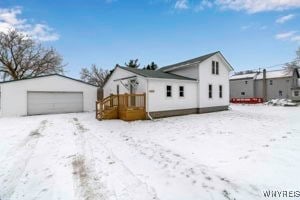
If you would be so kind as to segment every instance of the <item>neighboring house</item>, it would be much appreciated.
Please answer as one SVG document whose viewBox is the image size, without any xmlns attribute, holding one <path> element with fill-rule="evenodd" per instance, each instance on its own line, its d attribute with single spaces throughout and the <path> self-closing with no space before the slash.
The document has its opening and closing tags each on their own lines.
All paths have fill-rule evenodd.
<svg viewBox="0 0 300 200">
<path fill-rule="evenodd" d="M 104 87 L 104 97 L 108 97 L 112 94 L 123 94 L 128 93 L 145 94 L 146 102 L 145 108 L 147 113 L 153 118 L 179 115 L 227 110 L 229 103 L 229 72 L 233 70 L 231 66 L 220 52 L 215 52 L 200 57 L 175 64 L 167 66 L 155 71 L 130 68 L 126 67 L 116 67 Z"/>
<path fill-rule="evenodd" d="M 293 87 L 292 90 L 292 100 L 296 101 L 300 101 L 300 77 L 297 81 L 297 86 Z M 298 71 L 299 73 L 299 68 Z"/>
<path fill-rule="evenodd" d="M 238 75 L 234 75 L 230 77 L 230 97 L 233 98 L 252 98 L 250 97 L 262 98 L 266 101 L 272 99 L 285 99 L 300 100 L 299 95 L 300 86 L 298 82 L 299 74 L 297 69 L 285 69 L 281 70 L 267 71 L 261 72 L 257 72 L 245 74 Z"/>
<path fill-rule="evenodd" d="M 84 82 L 61 75 L 55 74 L 53 75 L 48 75 L 32 78 L 0 82 L 0 116 L 19 116 L 43 114 L 66 113 L 72 112 L 95 111 L 95 102 L 97 99 L 97 87 Z"/>
</svg>

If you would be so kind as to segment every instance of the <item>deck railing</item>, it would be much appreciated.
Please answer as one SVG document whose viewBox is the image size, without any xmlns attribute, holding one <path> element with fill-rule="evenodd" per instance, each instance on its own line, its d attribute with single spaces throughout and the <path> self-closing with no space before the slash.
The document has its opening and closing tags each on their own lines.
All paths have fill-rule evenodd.
<svg viewBox="0 0 300 200">
<path fill-rule="evenodd" d="M 145 94 L 125 94 L 123 95 L 119 95 L 118 99 L 119 101 L 119 106 L 126 109 L 127 108 L 145 108 Z"/>
<path fill-rule="evenodd" d="M 146 102 L 146 95 L 144 94 L 125 94 L 127 93 L 119 95 L 114 95 L 112 94 L 109 96 L 100 101 L 96 101 L 96 118 L 100 120 L 105 119 L 109 119 L 118 118 L 126 120 L 128 118 L 128 120 L 136 118 L 143 118 L 145 112 Z M 131 117 L 129 117 L 129 112 Z M 141 117 L 136 117 L 139 116 Z"/>
</svg>

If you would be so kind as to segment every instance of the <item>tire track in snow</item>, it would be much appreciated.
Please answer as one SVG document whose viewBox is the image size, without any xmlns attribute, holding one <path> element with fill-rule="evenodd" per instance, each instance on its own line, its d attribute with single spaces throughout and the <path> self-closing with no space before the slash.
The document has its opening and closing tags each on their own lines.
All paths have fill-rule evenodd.
<svg viewBox="0 0 300 200">
<path fill-rule="evenodd" d="M 73 159 L 72 164 L 73 170 L 73 174 L 76 188 L 78 188 L 79 193 L 78 195 L 79 199 L 92 200 L 99 200 L 108 199 L 109 194 L 108 194 L 106 186 L 103 182 L 101 177 L 98 176 L 103 172 L 96 170 L 94 162 L 94 158 L 90 147 L 87 142 L 85 135 L 88 130 L 82 125 L 80 123 L 77 118 L 73 118 L 71 121 L 74 125 L 76 129 L 74 133 L 75 139 L 75 143 L 78 150 L 77 153 Z"/>
<path fill-rule="evenodd" d="M 1 161 L 1 165 L 3 164 L 4 169 L 1 169 L 0 171 L 5 172 L 5 174 L 1 174 L 0 177 L 1 188 L 0 193 L 0 200 L 9 200 L 20 181 L 19 181 L 23 174 L 31 158 L 40 139 L 43 135 L 42 134 L 46 127 L 48 122 L 47 120 L 42 120 L 39 124 L 38 128 L 31 131 L 29 135 L 16 147 L 9 152 L 5 158 L 11 158 L 14 160 L 5 160 Z"/>
<path fill-rule="evenodd" d="M 140 199 L 147 200 L 158 200 L 154 190 L 147 185 L 147 184 L 143 182 L 130 171 L 122 161 L 118 159 L 116 155 L 104 145 L 102 138 L 100 138 L 91 132 L 85 129 L 86 131 L 82 132 L 82 136 L 86 137 L 82 141 L 84 140 L 90 149 L 90 153 L 99 153 L 97 157 L 93 156 L 92 160 L 97 167 L 97 169 L 102 168 L 98 174 L 100 173 L 103 180 L 103 182 L 105 178 L 106 185 L 110 185 L 109 189 L 114 191 L 109 191 L 110 195 L 105 197 L 109 199 L 140 200 Z M 78 122 L 78 119 L 75 120 L 77 128 L 81 130 L 85 128 Z"/>
<path fill-rule="evenodd" d="M 177 178 L 184 178 L 188 183 L 197 187 L 201 188 L 210 194 L 210 196 L 215 196 L 216 192 L 218 191 L 220 195 L 227 199 L 236 199 L 234 196 L 241 192 L 245 192 L 254 198 L 258 198 L 259 194 L 250 187 L 246 189 L 239 186 L 229 179 L 214 172 L 207 166 L 196 163 L 189 159 L 177 153 L 173 152 L 154 142 L 141 140 L 136 141 L 133 137 L 120 134 L 126 144 L 131 147 L 141 155 L 149 160 L 159 167 L 170 179 Z"/>
</svg>

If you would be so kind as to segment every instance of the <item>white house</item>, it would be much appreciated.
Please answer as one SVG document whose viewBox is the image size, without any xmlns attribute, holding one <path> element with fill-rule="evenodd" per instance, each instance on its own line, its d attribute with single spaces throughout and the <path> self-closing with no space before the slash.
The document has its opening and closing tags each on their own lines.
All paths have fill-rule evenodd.
<svg viewBox="0 0 300 200">
<path fill-rule="evenodd" d="M 111 94 L 138 93 L 146 93 L 146 111 L 152 118 L 160 117 L 209 112 L 227 110 L 229 103 L 229 72 L 233 70 L 231 66 L 220 52 L 215 52 L 203 56 L 182 62 L 164 67 L 156 71 L 137 69 L 125 67 L 116 67 L 104 87 L 104 97 L 107 97 Z"/>
<path fill-rule="evenodd" d="M 97 87 L 84 82 L 61 75 L 56 74 L 52 75 L 48 75 L 20 80 L 15 80 L 3 82 L 0 82 L 0 116 L 19 116 L 43 114 L 62 113 L 76 112 L 91 111 L 95 111 L 95 102 L 97 99 Z"/>
</svg>

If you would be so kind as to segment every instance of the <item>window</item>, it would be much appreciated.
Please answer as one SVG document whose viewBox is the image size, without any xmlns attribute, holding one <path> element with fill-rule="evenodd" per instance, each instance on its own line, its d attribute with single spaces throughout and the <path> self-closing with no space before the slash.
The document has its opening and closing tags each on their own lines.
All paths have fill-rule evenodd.
<svg viewBox="0 0 300 200">
<path fill-rule="evenodd" d="M 241 96 L 242 94 L 244 97 L 245 93 L 246 92 L 241 92 Z"/>
<path fill-rule="evenodd" d="M 280 89 L 279 94 L 279 96 L 282 96 L 283 93 Z"/>
<path fill-rule="evenodd" d="M 217 74 L 218 76 L 219 72 L 219 62 L 215 61 L 212 61 L 212 74 Z"/>
<path fill-rule="evenodd" d="M 223 90 L 222 85 L 219 85 L 219 97 L 222 98 L 223 94 L 222 88 Z"/>
<path fill-rule="evenodd" d="M 209 98 L 212 98 L 212 85 L 210 83 L 209 88 L 209 94 L 208 92 Z"/>
<path fill-rule="evenodd" d="M 184 97 L 184 86 L 179 86 L 179 97 Z"/>
<path fill-rule="evenodd" d="M 270 80 L 269 83 L 271 85 L 273 85 L 273 80 Z"/>
<path fill-rule="evenodd" d="M 168 97 L 172 97 L 172 86 L 168 85 L 166 87 L 166 96 Z"/>
<path fill-rule="evenodd" d="M 294 92 L 294 96 L 297 96 L 298 98 L 299 94 L 299 91 L 297 90 L 295 91 Z"/>
<path fill-rule="evenodd" d="M 245 84 L 248 84 L 248 81 L 245 81 Z"/>
</svg>

